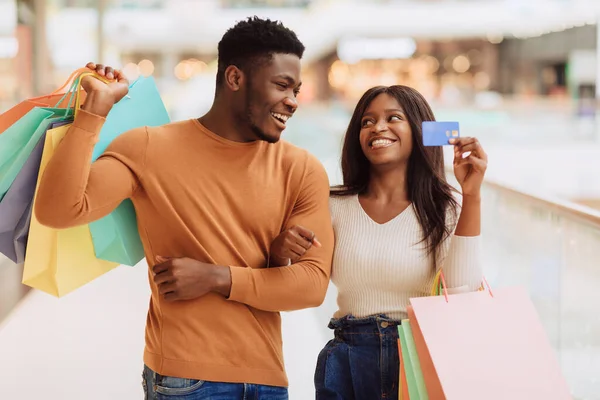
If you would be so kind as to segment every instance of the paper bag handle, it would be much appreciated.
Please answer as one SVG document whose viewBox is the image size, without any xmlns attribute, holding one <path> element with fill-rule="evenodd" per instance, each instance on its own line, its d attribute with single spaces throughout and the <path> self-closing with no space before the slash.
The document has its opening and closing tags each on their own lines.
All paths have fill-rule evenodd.
<svg viewBox="0 0 600 400">
<path fill-rule="evenodd" d="M 431 291 L 431 295 L 434 296 L 440 294 L 438 289 L 440 285 L 447 303 L 448 301 L 448 296 L 447 287 L 444 275 L 442 269 L 439 269 L 435 276 Z M 491 297 L 494 297 L 491 287 L 488 282 L 484 275 L 482 278 L 483 282 L 478 291 L 484 290 L 484 283 Z"/>
<path fill-rule="evenodd" d="M 88 68 L 80 68 L 72 72 L 68 78 L 62 86 L 50 94 L 51 95 L 60 94 L 66 90 L 73 82 L 77 77 L 78 75 L 83 73 L 87 71 L 89 72 L 93 71 Z"/>
<path fill-rule="evenodd" d="M 97 79 L 105 83 L 111 82 L 112 81 L 88 69 L 88 72 L 85 72 L 78 76 L 77 81 L 77 85 L 75 91 L 75 107 L 74 116 L 76 117 L 79 111 L 81 106 L 80 102 L 81 98 L 80 93 L 81 95 L 82 86 L 81 84 L 84 77 L 88 76 L 92 76 Z"/>
<path fill-rule="evenodd" d="M 87 68 L 81 68 L 72 72 L 69 77 L 60 87 L 49 94 L 39 96 L 29 99 L 30 101 L 43 100 L 51 97 L 56 95 L 65 94 L 65 91 L 70 87 L 78 75 L 86 71 L 92 71 Z"/>
</svg>

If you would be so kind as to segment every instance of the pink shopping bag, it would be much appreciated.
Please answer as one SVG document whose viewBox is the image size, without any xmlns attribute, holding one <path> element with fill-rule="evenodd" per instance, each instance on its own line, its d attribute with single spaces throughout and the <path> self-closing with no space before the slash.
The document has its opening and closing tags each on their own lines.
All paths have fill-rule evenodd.
<svg viewBox="0 0 600 400">
<path fill-rule="evenodd" d="M 512 287 L 483 291 L 441 296 L 435 296 L 410 299 L 412 307 L 408 309 L 410 322 L 430 400 L 538 400 L 566 400 L 572 398 L 563 377 L 554 351 L 550 344 L 536 311 L 525 289 L 520 287 Z"/>
</svg>

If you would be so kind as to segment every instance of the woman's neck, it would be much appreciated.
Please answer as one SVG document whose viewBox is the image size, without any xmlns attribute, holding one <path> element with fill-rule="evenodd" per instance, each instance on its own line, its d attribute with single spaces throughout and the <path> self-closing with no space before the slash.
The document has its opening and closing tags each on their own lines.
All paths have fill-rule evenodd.
<svg viewBox="0 0 600 400">
<path fill-rule="evenodd" d="M 364 197 L 387 203 L 405 201 L 409 201 L 409 194 L 407 184 L 407 165 L 402 163 L 402 166 L 396 166 L 392 168 L 371 168 L 369 183 Z"/>
</svg>

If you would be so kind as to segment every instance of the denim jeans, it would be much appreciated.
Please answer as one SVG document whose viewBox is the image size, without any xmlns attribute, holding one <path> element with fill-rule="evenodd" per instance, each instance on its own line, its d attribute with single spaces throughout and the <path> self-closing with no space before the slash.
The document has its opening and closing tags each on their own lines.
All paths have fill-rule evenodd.
<svg viewBox="0 0 600 400">
<path fill-rule="evenodd" d="M 163 376 L 156 373 L 145 365 L 143 375 L 143 386 L 145 395 L 144 400 L 161 400 L 165 399 L 182 400 L 288 400 L 288 389 L 285 387 L 279 387 L 241 383 L 228 383 L 207 381 Z"/>
<path fill-rule="evenodd" d="M 334 338 L 323 348 L 318 357 L 314 380 L 317 400 L 375 400 L 379 399 L 398 400 L 399 358 L 397 341 L 398 337 L 397 327 L 401 322 L 388 319 L 384 316 L 377 316 L 360 319 L 347 316 L 340 319 L 332 319 L 329 324 L 329 328 L 334 329 Z"/>
</svg>

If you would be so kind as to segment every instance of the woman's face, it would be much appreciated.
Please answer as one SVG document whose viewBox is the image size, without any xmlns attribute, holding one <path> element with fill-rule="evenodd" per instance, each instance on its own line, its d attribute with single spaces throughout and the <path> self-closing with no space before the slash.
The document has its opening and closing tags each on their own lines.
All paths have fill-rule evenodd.
<svg viewBox="0 0 600 400">
<path fill-rule="evenodd" d="M 360 134 L 359 139 L 362 150 L 372 166 L 388 166 L 399 165 L 407 162 L 412 151 L 413 144 L 411 127 L 402 108 L 396 99 L 383 92 L 370 103 L 362 117 Z"/>
</svg>

